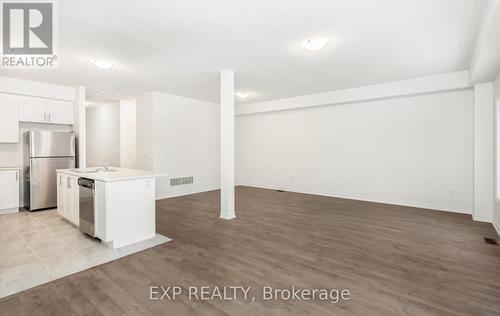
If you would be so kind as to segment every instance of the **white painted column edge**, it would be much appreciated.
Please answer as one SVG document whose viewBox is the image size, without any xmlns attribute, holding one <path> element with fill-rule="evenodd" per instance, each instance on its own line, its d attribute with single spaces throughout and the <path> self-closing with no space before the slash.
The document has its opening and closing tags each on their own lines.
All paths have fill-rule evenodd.
<svg viewBox="0 0 500 316">
<path fill-rule="evenodd" d="M 74 107 L 75 111 L 75 123 L 74 127 L 77 140 L 77 159 L 79 168 L 86 168 L 86 94 L 85 87 L 80 86 L 75 89 L 75 102 Z"/>
<path fill-rule="evenodd" d="M 220 218 L 229 220 L 236 218 L 235 209 L 235 178 L 234 161 L 235 157 L 234 148 L 234 122 L 235 118 L 234 95 L 234 71 L 230 69 L 225 69 L 220 72 L 220 152 L 220 171 L 221 193 Z"/>
</svg>

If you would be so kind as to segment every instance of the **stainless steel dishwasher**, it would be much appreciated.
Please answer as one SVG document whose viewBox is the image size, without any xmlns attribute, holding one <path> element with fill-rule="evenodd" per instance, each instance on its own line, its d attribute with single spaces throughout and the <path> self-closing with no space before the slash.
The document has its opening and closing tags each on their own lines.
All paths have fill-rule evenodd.
<svg viewBox="0 0 500 316">
<path fill-rule="evenodd" d="M 95 203 L 94 199 L 95 195 L 95 185 L 94 180 L 89 179 L 85 178 L 79 178 L 78 182 L 79 188 L 79 229 L 89 235 L 95 238 Z"/>
</svg>

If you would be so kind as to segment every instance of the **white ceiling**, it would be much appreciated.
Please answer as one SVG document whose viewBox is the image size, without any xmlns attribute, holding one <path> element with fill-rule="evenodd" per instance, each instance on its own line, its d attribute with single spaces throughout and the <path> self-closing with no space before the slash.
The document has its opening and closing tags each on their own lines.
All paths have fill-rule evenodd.
<svg viewBox="0 0 500 316">
<path fill-rule="evenodd" d="M 236 73 L 236 86 L 237 90 L 254 91 L 256 95 L 246 98 L 245 103 L 295 96 L 468 69 L 484 3 L 479 0 L 210 0 L 63 0 L 58 2 L 60 67 L 55 70 L 0 70 L 0 75 L 67 85 L 82 85 L 87 87 L 89 99 L 95 101 L 106 101 L 127 98 L 148 91 L 153 90 L 210 101 L 218 101 L 218 71 L 224 68 L 233 68 Z M 324 50 L 314 53 L 303 50 L 300 44 L 308 36 L 325 36 L 331 41 Z M 112 70 L 100 70 L 91 63 L 93 57 L 110 58 L 117 66 Z"/>
</svg>

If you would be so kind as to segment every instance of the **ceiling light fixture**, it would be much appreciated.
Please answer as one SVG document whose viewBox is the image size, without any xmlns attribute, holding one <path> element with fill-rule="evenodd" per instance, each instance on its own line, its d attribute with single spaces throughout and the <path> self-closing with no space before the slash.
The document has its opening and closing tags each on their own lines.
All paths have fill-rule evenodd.
<svg viewBox="0 0 500 316">
<path fill-rule="evenodd" d="M 246 98 L 252 94 L 249 92 L 237 92 L 236 95 L 241 98 Z"/>
<path fill-rule="evenodd" d="M 113 68 L 114 66 L 113 62 L 109 61 L 109 60 L 97 58 L 93 58 L 92 61 L 96 66 L 102 69 L 106 69 L 107 70 Z"/>
<path fill-rule="evenodd" d="M 322 49 L 327 45 L 328 41 L 328 39 L 324 37 L 311 37 L 313 38 L 309 38 L 302 42 L 302 46 L 307 50 L 313 52 L 314 52 L 318 51 Z"/>
</svg>

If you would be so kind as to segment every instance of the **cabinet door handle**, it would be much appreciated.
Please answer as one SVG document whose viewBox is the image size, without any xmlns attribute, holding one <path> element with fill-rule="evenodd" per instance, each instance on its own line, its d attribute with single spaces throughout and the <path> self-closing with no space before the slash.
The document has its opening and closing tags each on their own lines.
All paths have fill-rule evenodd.
<svg viewBox="0 0 500 316">
<path fill-rule="evenodd" d="M 67 188 L 71 188 L 71 179 L 69 178 L 67 178 Z"/>
<path fill-rule="evenodd" d="M 16 183 L 19 179 L 19 174 L 17 170 L 16 173 Z"/>
<path fill-rule="evenodd" d="M 47 113 L 44 113 L 44 122 L 47 122 Z"/>
<path fill-rule="evenodd" d="M 62 176 L 59 176 L 59 186 L 62 186 Z"/>
<path fill-rule="evenodd" d="M 51 122 L 51 114 L 49 111 L 48 116 L 48 121 Z"/>
</svg>

